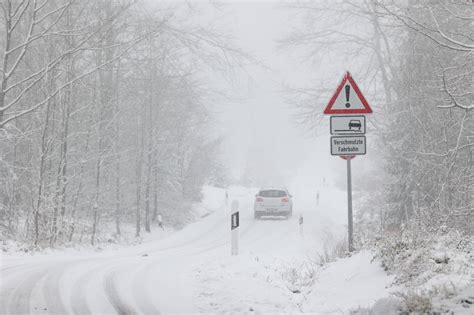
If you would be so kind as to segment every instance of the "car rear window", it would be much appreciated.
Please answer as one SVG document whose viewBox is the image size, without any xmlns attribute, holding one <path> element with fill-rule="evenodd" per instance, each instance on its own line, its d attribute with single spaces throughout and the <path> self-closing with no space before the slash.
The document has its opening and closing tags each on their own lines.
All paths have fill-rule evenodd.
<svg viewBox="0 0 474 315">
<path fill-rule="evenodd" d="M 286 192 L 282 190 L 263 190 L 259 192 L 259 196 L 262 197 L 273 197 L 277 198 L 280 197 L 284 197 L 286 196 Z"/>
</svg>

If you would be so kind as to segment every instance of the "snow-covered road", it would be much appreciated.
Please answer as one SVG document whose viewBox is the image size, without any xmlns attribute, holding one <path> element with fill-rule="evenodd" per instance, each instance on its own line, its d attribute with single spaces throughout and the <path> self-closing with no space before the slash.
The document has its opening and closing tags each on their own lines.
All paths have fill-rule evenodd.
<svg viewBox="0 0 474 315">
<path fill-rule="evenodd" d="M 229 191 L 230 199 L 239 200 L 241 213 L 240 232 L 240 256 L 230 256 L 230 219 L 228 210 L 223 206 L 210 215 L 162 240 L 150 241 L 137 246 L 97 253 L 56 254 L 27 256 L 3 256 L 1 270 L 0 305 L 2 314 L 66 314 L 109 314 L 113 313 L 126 314 L 190 313 L 216 311 L 239 311 L 233 305 L 241 305 L 243 297 L 272 305 L 284 304 L 279 289 L 270 283 L 265 288 L 257 281 L 248 280 L 247 275 L 260 272 L 252 264 L 257 260 L 261 262 L 273 261 L 280 265 L 304 260 L 323 248 L 335 236 L 343 232 L 344 206 L 344 193 L 335 191 L 330 194 L 321 190 L 320 205 L 316 205 L 316 196 L 308 192 L 294 192 L 294 216 L 288 220 L 280 219 L 253 220 L 253 191 L 241 188 L 234 188 Z M 304 217 L 304 237 L 299 232 L 298 219 L 301 213 Z M 264 298 L 254 290 L 268 294 Z M 284 308 L 279 311 L 291 311 Z"/>
</svg>

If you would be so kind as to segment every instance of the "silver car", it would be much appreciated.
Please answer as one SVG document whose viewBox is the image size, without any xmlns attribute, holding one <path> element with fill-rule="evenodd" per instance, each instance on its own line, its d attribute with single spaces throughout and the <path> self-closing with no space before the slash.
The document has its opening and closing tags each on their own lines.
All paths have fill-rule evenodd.
<svg viewBox="0 0 474 315">
<path fill-rule="evenodd" d="M 292 196 L 287 189 L 279 189 L 271 188 L 269 189 L 261 189 L 255 197 L 254 210 L 254 218 L 258 219 L 262 216 L 284 216 L 288 218 L 292 216 L 292 211 L 293 205 Z"/>
</svg>

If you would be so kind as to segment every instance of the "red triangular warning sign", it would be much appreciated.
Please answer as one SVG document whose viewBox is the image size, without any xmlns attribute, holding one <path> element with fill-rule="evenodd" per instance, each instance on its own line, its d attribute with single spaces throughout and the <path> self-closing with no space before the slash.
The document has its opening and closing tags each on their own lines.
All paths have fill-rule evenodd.
<svg viewBox="0 0 474 315">
<path fill-rule="evenodd" d="M 346 74 L 327 105 L 324 111 L 324 114 L 363 114 L 372 113 L 372 110 L 356 83 L 349 72 L 346 72 Z"/>
</svg>

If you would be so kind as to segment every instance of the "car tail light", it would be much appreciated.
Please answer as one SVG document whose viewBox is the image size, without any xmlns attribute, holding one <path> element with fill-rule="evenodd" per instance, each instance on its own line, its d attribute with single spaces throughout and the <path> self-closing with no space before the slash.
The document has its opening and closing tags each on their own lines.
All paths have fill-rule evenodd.
<svg viewBox="0 0 474 315">
<path fill-rule="evenodd" d="M 257 197 L 256 200 L 256 202 L 263 202 L 263 198 Z"/>
<path fill-rule="evenodd" d="M 289 198 L 287 197 L 283 198 L 280 200 L 283 202 L 289 202 Z"/>
</svg>

